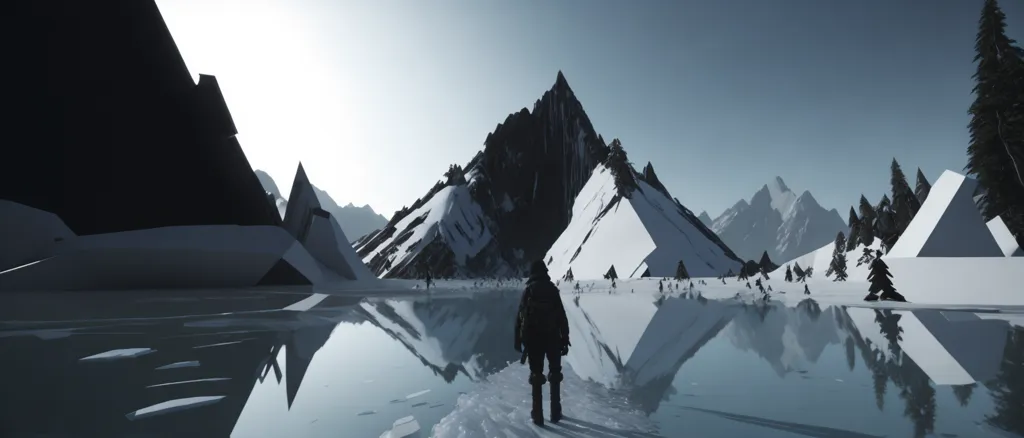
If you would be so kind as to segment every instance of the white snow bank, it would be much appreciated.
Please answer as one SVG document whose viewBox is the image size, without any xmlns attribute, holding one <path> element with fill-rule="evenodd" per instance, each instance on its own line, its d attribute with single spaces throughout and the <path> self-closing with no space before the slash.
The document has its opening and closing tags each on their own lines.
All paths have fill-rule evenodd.
<svg viewBox="0 0 1024 438">
<path fill-rule="evenodd" d="M 974 180 L 947 169 L 933 185 L 929 194 L 919 211 L 887 255 L 888 258 L 933 257 L 1004 257 L 1003 253 L 981 216 L 973 197 L 978 184 Z"/>
<path fill-rule="evenodd" d="M 1024 292 L 1020 285 L 1020 274 L 1024 272 L 1024 257 L 991 257 L 935 258 L 894 258 L 884 257 L 892 275 L 894 285 L 899 293 L 903 294 L 908 301 L 916 304 L 933 305 L 1013 306 L 1024 305 Z"/>
<path fill-rule="evenodd" d="M 208 405 L 216 403 L 226 396 L 198 396 L 196 397 L 191 397 L 171 400 L 155 404 L 126 414 L 126 417 L 130 420 L 137 420 L 155 416 Z"/>
<path fill-rule="evenodd" d="M 59 217 L 52 213 L 27 206 L 7 200 L 0 200 L 0 240 L 3 244 L 0 250 L 0 272 L 47 258 L 55 254 L 58 247 L 75 238 L 75 234 L 69 229 Z"/>
<path fill-rule="evenodd" d="M 81 358 L 78 360 L 83 362 L 92 361 L 105 361 L 123 359 L 134 358 L 153 353 L 156 351 L 149 348 L 127 348 L 125 349 L 117 349 L 104 352 Z"/>
<path fill-rule="evenodd" d="M 564 420 L 557 424 L 546 423 L 544 428 L 533 426 L 530 415 L 530 386 L 527 382 L 529 371 L 526 366 L 515 364 L 491 376 L 469 393 L 460 396 L 453 411 L 433 427 L 431 437 L 440 438 L 501 437 L 537 436 L 542 437 L 586 437 L 609 436 L 646 437 L 656 436 L 657 427 L 654 422 L 633 406 L 625 396 L 610 391 L 599 384 L 582 380 L 568 366 L 563 369 L 564 378 L 561 389 Z M 549 385 L 545 385 L 545 419 L 549 418 Z"/>
</svg>

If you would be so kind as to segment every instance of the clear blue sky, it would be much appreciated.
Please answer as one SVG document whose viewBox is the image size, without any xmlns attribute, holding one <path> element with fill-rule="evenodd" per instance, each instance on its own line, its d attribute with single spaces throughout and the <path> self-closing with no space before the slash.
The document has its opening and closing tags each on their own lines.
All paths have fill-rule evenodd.
<svg viewBox="0 0 1024 438">
<path fill-rule="evenodd" d="M 974 38 L 982 0 L 783 0 L 513 1 L 157 0 L 193 72 L 217 74 L 240 131 L 240 139 L 254 167 L 267 170 L 287 192 L 297 161 L 302 160 L 312 180 L 341 203 L 369 204 L 386 215 L 420 197 L 451 163 L 465 164 L 482 145 L 483 138 L 509 113 L 534 103 L 562 69 L 597 129 L 607 139 L 620 137 L 637 167 L 651 160 L 668 189 L 690 209 L 717 214 L 779 174 L 794 190 L 809 189 L 824 206 L 845 212 L 864 192 L 873 202 L 889 189 L 889 161 L 895 156 L 911 179 L 919 166 L 932 181 L 946 168 L 960 171 L 965 163 Z M 1024 1 L 1003 0 L 1011 37 L 1024 38 Z"/>
</svg>

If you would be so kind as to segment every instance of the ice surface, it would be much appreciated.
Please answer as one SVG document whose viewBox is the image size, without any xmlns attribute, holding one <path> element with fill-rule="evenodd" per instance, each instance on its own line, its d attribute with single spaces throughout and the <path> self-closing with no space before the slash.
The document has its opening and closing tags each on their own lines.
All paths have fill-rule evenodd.
<svg viewBox="0 0 1024 438">
<path fill-rule="evenodd" d="M 55 214 L 6 200 L 0 200 L 0 240 L 3 244 L 0 253 L 0 272 L 47 258 L 55 254 L 59 246 L 65 245 L 69 241 L 75 238 L 75 234 Z"/>
<path fill-rule="evenodd" d="M 177 362 L 161 366 L 156 368 L 156 370 L 165 370 L 181 368 L 199 367 L 201 362 L 193 360 L 194 361 L 187 361 Z"/>
<path fill-rule="evenodd" d="M 410 213 L 395 225 L 396 232 L 362 259 L 368 263 L 381 251 L 394 247 L 394 253 L 388 256 L 391 260 L 393 269 L 402 265 L 414 257 L 437 236 L 448 244 L 454 253 L 458 264 L 464 264 L 466 259 L 479 253 L 492 239 L 492 234 L 483 221 L 483 212 L 479 205 L 473 200 L 467 185 L 446 186 L 435 194 L 420 207 Z M 391 270 L 385 270 L 380 276 L 384 276 Z"/>
<path fill-rule="evenodd" d="M 1020 248 L 1015 239 L 1001 218 L 998 216 L 987 222 L 987 226 L 1005 256 L 1010 257 L 1019 257 L 1024 256 L 1024 251 Z"/>
<path fill-rule="evenodd" d="M 580 377 L 609 385 L 617 384 L 619 373 L 634 352 L 643 335 L 648 324 L 658 311 L 652 299 L 640 299 L 632 294 L 598 294 L 589 294 L 578 303 L 568 300 L 568 295 L 562 295 L 570 327 L 570 339 L 573 344 L 566 359 Z"/>
<path fill-rule="evenodd" d="M 600 164 L 579 194 L 574 204 L 572 220 L 545 256 L 553 276 L 561 277 L 571 268 L 576 279 L 599 279 L 614 265 L 620 278 L 639 278 L 648 267 L 652 276 L 673 276 L 681 259 L 691 276 L 715 276 L 731 270 L 738 272 L 739 262 L 728 257 L 720 246 L 703 235 L 672 200 L 642 181 L 637 181 L 640 188 L 634 191 L 631 198 L 618 199 L 612 172 Z"/>
<path fill-rule="evenodd" d="M 381 435 L 381 438 L 410 438 L 420 436 L 420 426 L 416 419 L 412 416 L 408 416 L 399 419 L 394 422 L 392 428 Z"/>
<path fill-rule="evenodd" d="M 271 268 L 282 258 L 308 279 L 315 282 L 321 279 L 320 267 L 304 248 L 281 227 L 264 226 L 206 225 L 155 228 L 77 237 L 63 246 L 56 255 L 34 265 L 0 274 L 0 290 L 72 290 L 247 287 L 256 285 Z"/>
<path fill-rule="evenodd" d="M 426 394 L 430 392 L 429 388 L 428 390 L 423 390 L 410 394 L 406 396 L 406 400 L 412 399 Z"/>
<path fill-rule="evenodd" d="M 599 384 L 582 380 L 570 367 L 565 367 L 563 372 L 562 393 L 563 420 L 557 424 L 546 424 L 542 429 L 533 425 L 530 418 L 530 387 L 527 383 L 529 371 L 526 366 L 514 364 L 490 376 L 487 381 L 480 384 L 471 392 L 460 396 L 453 411 L 433 427 L 431 436 L 438 438 L 505 437 L 535 436 L 550 437 L 656 437 L 657 428 L 653 421 L 644 414 L 623 395 L 612 391 Z M 550 413 L 545 402 L 545 418 Z M 545 400 L 549 396 L 545 384 Z"/>
<path fill-rule="evenodd" d="M 127 348 L 125 349 L 118 349 L 112 350 L 81 358 L 78 361 L 105 361 L 123 359 L 134 358 L 153 353 L 156 351 L 149 348 Z"/>
<path fill-rule="evenodd" d="M 159 415 L 200 407 L 216 403 L 226 396 L 196 396 L 166 401 L 131 412 L 125 415 L 130 420 L 137 420 Z"/>
<path fill-rule="evenodd" d="M 887 253 L 886 258 L 935 257 L 1003 257 L 1004 253 L 982 218 L 973 197 L 977 182 L 947 169 L 933 185 L 925 202 L 892 249 Z"/>
<path fill-rule="evenodd" d="M 320 293 L 315 293 L 303 299 L 284 308 L 283 310 L 290 311 L 308 311 L 327 298 L 328 295 Z"/>
</svg>

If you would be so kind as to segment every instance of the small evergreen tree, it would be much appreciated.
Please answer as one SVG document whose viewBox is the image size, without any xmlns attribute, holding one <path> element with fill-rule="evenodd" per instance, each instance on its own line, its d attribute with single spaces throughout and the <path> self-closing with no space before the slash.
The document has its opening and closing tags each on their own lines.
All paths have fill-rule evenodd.
<svg viewBox="0 0 1024 438">
<path fill-rule="evenodd" d="M 689 279 L 690 277 L 686 269 L 683 261 L 679 260 L 677 267 L 676 273 L 674 279 L 678 281 Z"/>
<path fill-rule="evenodd" d="M 857 266 L 861 266 L 863 264 L 870 264 L 874 259 L 875 251 L 869 248 L 863 248 L 863 252 L 861 257 L 858 260 Z"/>
<path fill-rule="evenodd" d="M 883 247 L 890 248 L 897 238 L 895 223 L 895 215 L 892 209 L 892 203 L 886 194 L 883 196 L 879 203 L 875 208 L 875 224 L 874 229 L 876 237 L 881 240 Z"/>
<path fill-rule="evenodd" d="M 808 285 L 805 284 L 804 293 L 806 295 L 810 295 L 810 293 Z"/>
<path fill-rule="evenodd" d="M 604 276 L 605 279 L 616 280 L 618 277 L 613 264 Z"/>
<path fill-rule="evenodd" d="M 574 276 L 573 272 L 571 268 L 569 268 L 564 277 L 565 280 L 568 281 L 574 281 Z"/>
<path fill-rule="evenodd" d="M 632 166 L 624 149 L 619 139 L 615 138 L 609 146 L 609 152 L 605 163 L 613 175 L 616 189 L 618 194 L 629 199 L 633 191 L 637 186 Z"/>
<path fill-rule="evenodd" d="M 917 177 L 915 191 L 915 195 L 921 204 L 923 205 L 930 191 L 931 187 L 930 183 L 928 182 L 920 168 L 918 168 L 917 173 Z"/>
<path fill-rule="evenodd" d="M 663 292 L 664 288 L 663 282 L 660 279 L 658 285 L 658 290 L 659 292 Z"/>
<path fill-rule="evenodd" d="M 793 274 L 790 265 L 787 265 L 785 274 L 784 281 L 788 282 L 792 282 L 793 280 Z"/>
<path fill-rule="evenodd" d="M 861 228 L 860 220 L 854 208 L 851 206 L 849 213 L 850 236 L 847 242 L 846 252 L 855 250 L 860 241 L 860 226 Z"/>
<path fill-rule="evenodd" d="M 793 271 L 795 276 L 795 281 L 799 282 L 804 280 L 805 272 L 798 263 L 794 263 L 794 267 Z"/>
<path fill-rule="evenodd" d="M 880 251 L 878 251 L 871 265 L 869 274 L 867 278 L 870 284 L 869 289 L 869 294 L 863 299 L 866 301 L 886 300 L 904 302 L 906 301 L 904 297 L 896 291 L 892 281 L 892 275 L 889 271 L 888 267 L 882 259 Z"/>
<path fill-rule="evenodd" d="M 812 277 L 813 275 L 813 266 L 811 266 L 804 270 L 804 275 L 801 279 L 801 281 L 805 281 L 807 279 Z"/>
<path fill-rule="evenodd" d="M 846 251 L 845 253 L 846 241 L 844 234 L 840 231 L 837 235 L 835 242 L 835 248 L 833 253 L 833 257 L 826 275 L 827 277 L 831 273 L 835 275 L 834 281 L 845 281 L 848 277 L 846 270 L 847 270 Z"/>
<path fill-rule="evenodd" d="M 868 202 L 866 198 L 862 195 L 860 199 L 859 244 L 860 244 L 866 247 L 871 245 L 874 243 L 875 235 L 874 229 L 875 217 L 875 208 Z"/>
</svg>

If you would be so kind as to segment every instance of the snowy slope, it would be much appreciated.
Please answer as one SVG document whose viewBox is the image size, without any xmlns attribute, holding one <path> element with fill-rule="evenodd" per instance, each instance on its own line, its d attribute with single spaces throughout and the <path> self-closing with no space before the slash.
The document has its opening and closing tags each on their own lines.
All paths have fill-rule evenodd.
<svg viewBox="0 0 1024 438">
<path fill-rule="evenodd" d="M 838 231 L 846 231 L 848 227 L 835 209 L 827 210 L 818 204 L 810 192 L 806 191 L 798 195 L 788 187 L 780 177 L 776 177 L 753 195 L 749 202 L 742 199 L 715 219 L 711 227 L 734 252 L 745 260 L 757 260 L 765 250 L 775 263 L 782 263 L 809 252 L 834 239 Z"/>
<path fill-rule="evenodd" d="M 394 272 L 411 273 L 418 269 L 412 262 L 431 244 L 444 246 L 454 266 L 464 266 L 468 260 L 481 252 L 485 247 L 493 242 L 493 235 L 486 223 L 482 209 L 471 197 L 468 185 L 447 186 L 431 196 L 425 203 L 394 224 L 390 236 L 377 236 L 377 246 L 373 250 L 360 254 L 365 262 L 375 269 L 378 276 L 385 277 Z"/>
<path fill-rule="evenodd" d="M 1019 257 L 1024 256 L 1024 250 L 1022 250 L 1009 230 L 1003 221 L 1000 217 L 996 217 L 987 222 L 987 226 L 1005 256 L 1010 257 Z"/>
<path fill-rule="evenodd" d="M 571 267 L 575 278 L 586 279 L 600 278 L 614 265 L 619 278 L 639 278 L 648 268 L 653 277 L 674 276 L 678 262 L 682 260 L 691 276 L 717 276 L 731 270 L 737 273 L 742 263 L 721 242 L 714 238 L 693 214 L 661 192 L 641 180 L 636 181 L 638 187 L 628 199 L 617 194 L 613 174 L 606 166 L 599 165 L 576 199 L 573 209 L 573 220 L 544 257 L 553 276 L 562 277 Z"/>
</svg>

